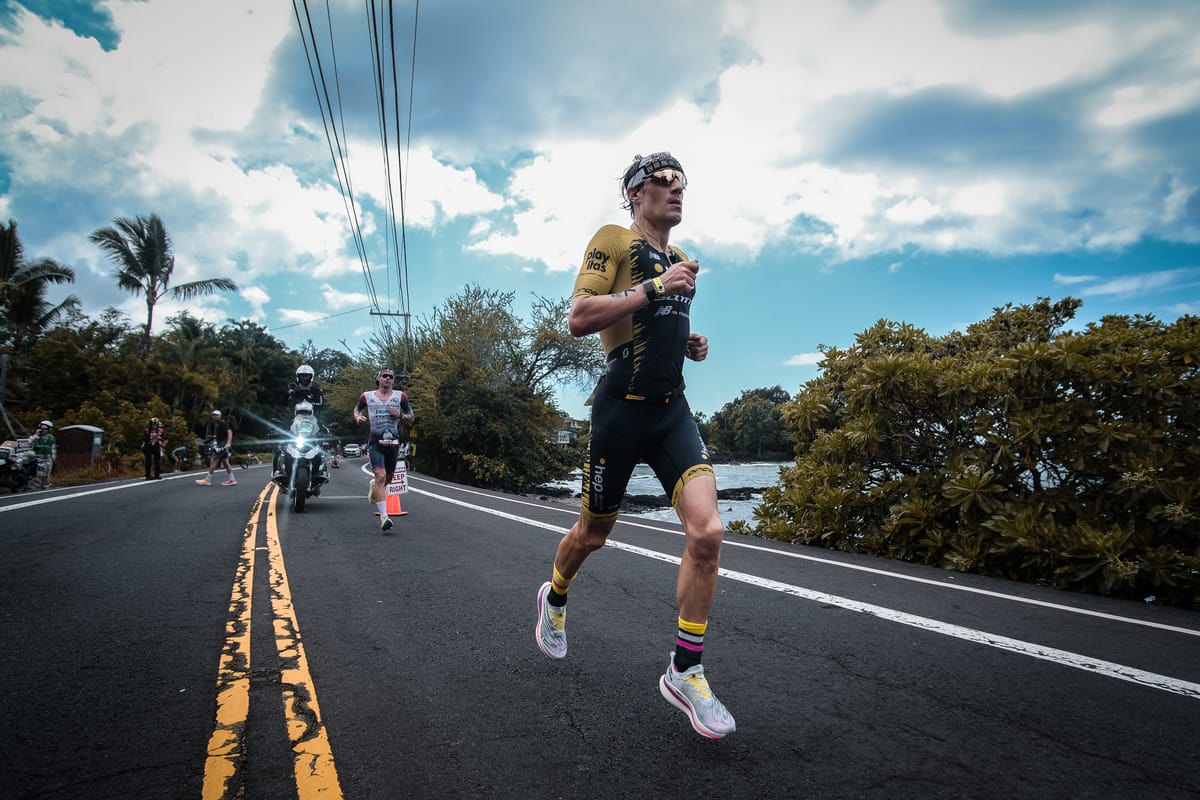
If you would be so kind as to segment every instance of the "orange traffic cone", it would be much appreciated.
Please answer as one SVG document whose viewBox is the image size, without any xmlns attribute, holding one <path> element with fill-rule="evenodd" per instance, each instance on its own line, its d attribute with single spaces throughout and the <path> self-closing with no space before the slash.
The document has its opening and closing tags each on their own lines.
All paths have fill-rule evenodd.
<svg viewBox="0 0 1200 800">
<path fill-rule="evenodd" d="M 399 493 L 387 493 L 385 510 L 389 517 L 406 515 L 408 512 L 402 510 Z"/>
</svg>

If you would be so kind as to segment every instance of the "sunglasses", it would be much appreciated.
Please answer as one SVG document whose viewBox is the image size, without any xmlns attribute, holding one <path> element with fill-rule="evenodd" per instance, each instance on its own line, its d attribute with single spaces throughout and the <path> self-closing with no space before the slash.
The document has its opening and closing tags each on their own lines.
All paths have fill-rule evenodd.
<svg viewBox="0 0 1200 800">
<path fill-rule="evenodd" d="M 380 374 L 379 377 L 381 379 L 394 379 L 395 376 L 391 374 Z"/>
<path fill-rule="evenodd" d="M 687 179 L 682 170 L 671 168 L 663 168 L 647 176 L 647 180 L 652 183 L 659 186 L 669 186 L 678 179 L 681 189 L 686 189 L 687 185 Z"/>
</svg>

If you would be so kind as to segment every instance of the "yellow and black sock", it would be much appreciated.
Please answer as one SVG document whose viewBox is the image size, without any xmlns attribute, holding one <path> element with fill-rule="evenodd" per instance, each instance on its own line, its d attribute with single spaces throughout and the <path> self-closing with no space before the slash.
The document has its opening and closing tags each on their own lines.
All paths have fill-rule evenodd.
<svg viewBox="0 0 1200 800">
<path fill-rule="evenodd" d="M 682 672 L 700 663 L 702 658 L 704 646 L 703 641 L 707 626 L 707 621 L 699 623 L 690 622 L 679 616 L 676 646 L 673 660 L 677 671 Z"/>
<path fill-rule="evenodd" d="M 565 606 L 570 583 L 573 581 L 575 576 L 568 578 L 563 577 L 556 565 L 554 565 L 550 591 L 547 596 L 547 601 L 550 606 L 559 607 Z"/>
</svg>

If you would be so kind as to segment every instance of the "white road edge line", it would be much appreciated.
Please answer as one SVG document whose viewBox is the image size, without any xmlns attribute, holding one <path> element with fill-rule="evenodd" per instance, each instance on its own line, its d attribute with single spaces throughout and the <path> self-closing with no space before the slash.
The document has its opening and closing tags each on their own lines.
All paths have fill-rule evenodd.
<svg viewBox="0 0 1200 800">
<path fill-rule="evenodd" d="M 1107 677 L 1114 678 L 1200 700 L 1200 684 L 1062 650 L 935 620 L 743 573 L 722 568 L 719 572 L 722 577 L 847 610 L 874 615 L 884 620 L 1024 655 Z M 408 490 L 445 502 L 564 535 L 569 529 L 415 488 L 410 485 Z M 605 546 L 649 558 L 675 564 L 681 563 L 679 557 L 609 539 Z"/>
<path fill-rule="evenodd" d="M 1193 629 L 1070 606 L 925 578 L 798 553 L 789 552 L 766 546 L 726 540 L 723 546 L 740 548 L 769 553 L 783 557 L 809 561 L 824 565 L 870 573 L 889 578 L 991 597 L 997 599 L 1041 607 L 1053 610 L 1099 618 L 1187 635 L 1200 637 L 1200 629 Z M 457 491 L 523 505 L 548 509 L 577 516 L 578 511 L 495 495 L 450 484 L 439 484 L 427 478 L 418 478 L 434 485 Z M 623 515 L 619 520 L 619 524 L 682 536 L 682 531 L 630 520 Z M 410 474 L 410 490 L 421 491 L 412 487 Z"/>
</svg>

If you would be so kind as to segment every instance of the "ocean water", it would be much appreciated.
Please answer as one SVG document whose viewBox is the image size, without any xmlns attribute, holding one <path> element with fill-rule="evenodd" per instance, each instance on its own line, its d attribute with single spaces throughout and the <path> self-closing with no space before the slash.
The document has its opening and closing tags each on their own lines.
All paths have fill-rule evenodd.
<svg viewBox="0 0 1200 800">
<path fill-rule="evenodd" d="M 747 487 L 761 489 L 778 484 L 780 467 L 789 466 L 791 462 L 753 462 L 733 464 L 714 464 L 718 489 L 733 489 Z M 752 521 L 753 508 L 761 501 L 761 493 L 755 493 L 750 500 L 718 500 L 722 519 L 726 525 L 735 520 Z M 661 495 L 664 491 L 650 468 L 640 463 L 634 471 L 626 491 L 630 495 Z M 668 507 L 628 516 L 644 519 L 677 521 L 677 517 L 673 509 Z M 575 493 L 579 493 L 581 486 L 581 474 L 578 470 L 569 480 L 547 484 L 554 487 L 566 488 Z"/>
</svg>

